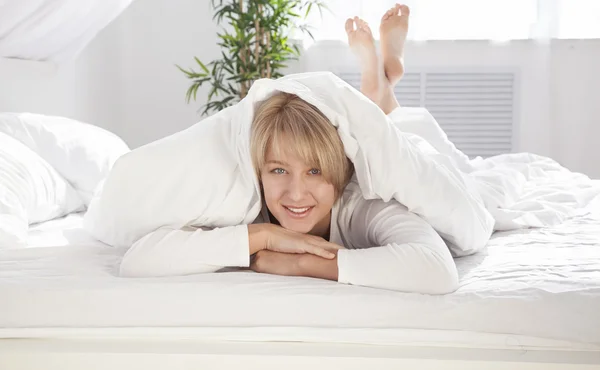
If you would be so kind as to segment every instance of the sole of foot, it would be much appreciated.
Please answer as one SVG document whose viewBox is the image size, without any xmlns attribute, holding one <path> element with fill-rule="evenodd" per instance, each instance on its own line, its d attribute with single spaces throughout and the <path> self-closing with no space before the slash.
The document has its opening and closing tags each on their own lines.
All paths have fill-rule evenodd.
<svg viewBox="0 0 600 370">
<path fill-rule="evenodd" d="M 381 50 L 385 74 L 391 85 L 395 85 L 402 77 L 404 73 L 404 46 L 408 31 L 410 10 L 407 5 L 397 4 L 384 14 L 381 20 L 380 28 Z"/>
</svg>

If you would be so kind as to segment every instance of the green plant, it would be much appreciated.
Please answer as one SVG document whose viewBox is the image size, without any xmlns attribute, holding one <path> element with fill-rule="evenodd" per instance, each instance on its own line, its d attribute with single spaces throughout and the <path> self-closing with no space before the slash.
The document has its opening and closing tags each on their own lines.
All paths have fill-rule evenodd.
<svg viewBox="0 0 600 370">
<path fill-rule="evenodd" d="M 205 115 L 212 111 L 218 111 L 237 102 L 245 97 L 253 82 L 261 78 L 277 78 L 282 76 L 281 70 L 286 67 L 288 61 L 297 59 L 300 54 L 299 46 L 291 43 L 290 34 L 294 29 L 313 37 L 307 24 L 302 23 L 313 9 L 317 8 L 320 12 L 326 8 L 322 0 L 212 0 L 212 6 L 215 11 L 214 18 L 220 26 L 224 19 L 228 24 L 228 29 L 223 28 L 218 35 L 222 58 L 206 64 L 196 57 L 194 58 L 199 67 L 198 71 L 177 66 L 192 82 L 185 95 L 188 104 L 193 96 L 196 101 L 197 89 L 205 83 L 211 83 L 207 101 L 201 114 Z"/>
</svg>

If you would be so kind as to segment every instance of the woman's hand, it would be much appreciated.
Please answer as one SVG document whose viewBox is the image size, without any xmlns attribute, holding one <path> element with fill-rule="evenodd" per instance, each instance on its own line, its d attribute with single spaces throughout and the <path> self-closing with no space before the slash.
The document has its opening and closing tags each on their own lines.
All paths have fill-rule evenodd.
<svg viewBox="0 0 600 370">
<path fill-rule="evenodd" d="M 338 281 L 338 275 L 337 259 L 330 260 L 309 254 L 292 254 L 269 251 L 270 250 L 262 250 L 255 254 L 251 260 L 250 269 L 256 272 L 263 273 L 287 276 L 302 276 Z"/>
<path fill-rule="evenodd" d="M 292 254 L 275 252 L 268 250 L 261 250 L 252 257 L 250 265 L 250 269 L 259 273 L 263 273 L 287 276 L 301 276 L 300 263 L 300 257 L 303 255 L 297 254 Z"/>
<path fill-rule="evenodd" d="M 276 252 L 295 254 L 303 254 L 307 253 L 322 257 L 327 259 L 331 259 L 335 258 L 337 250 L 342 249 L 343 247 L 325 240 L 324 238 L 307 234 L 300 233 L 286 229 L 278 225 L 268 224 L 267 230 L 266 245 L 265 249 Z"/>
<path fill-rule="evenodd" d="M 250 256 L 262 250 L 293 254 L 311 254 L 328 259 L 335 259 L 336 251 L 344 247 L 325 240 L 324 238 L 289 230 L 277 225 L 264 223 L 266 224 L 252 224 L 248 225 L 250 252 Z"/>
</svg>

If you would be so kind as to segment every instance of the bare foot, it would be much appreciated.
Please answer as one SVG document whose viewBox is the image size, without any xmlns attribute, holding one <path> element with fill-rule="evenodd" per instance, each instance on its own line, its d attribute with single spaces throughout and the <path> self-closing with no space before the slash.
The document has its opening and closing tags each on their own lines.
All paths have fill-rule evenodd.
<svg viewBox="0 0 600 370">
<path fill-rule="evenodd" d="M 409 7 L 405 5 L 397 4 L 385 13 L 382 18 L 380 28 L 381 49 L 385 73 L 389 82 L 393 86 L 401 79 L 404 73 L 404 46 L 408 30 L 409 17 L 410 11 Z"/>
<path fill-rule="evenodd" d="M 361 92 L 370 99 L 376 103 L 380 101 L 384 90 L 383 82 L 388 83 L 385 80 L 383 69 L 377 55 L 373 36 L 367 22 L 357 17 L 347 19 L 345 26 L 346 31 L 348 35 L 348 41 L 351 49 L 358 57 L 361 68 Z"/>
</svg>

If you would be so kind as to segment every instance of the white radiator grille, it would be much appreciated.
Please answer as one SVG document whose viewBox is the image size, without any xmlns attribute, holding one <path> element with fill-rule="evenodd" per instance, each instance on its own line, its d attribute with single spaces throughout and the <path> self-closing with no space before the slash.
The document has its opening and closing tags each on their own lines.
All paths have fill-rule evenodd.
<svg viewBox="0 0 600 370">
<path fill-rule="evenodd" d="M 452 142 L 469 157 L 487 157 L 512 151 L 515 92 L 515 72 L 452 72 L 437 71 L 429 72 L 407 73 L 396 87 L 394 91 L 401 105 L 406 106 L 422 106 L 427 108 L 437 120 Z M 360 74 L 356 72 L 337 73 L 343 79 L 356 88 L 360 88 Z"/>
</svg>

